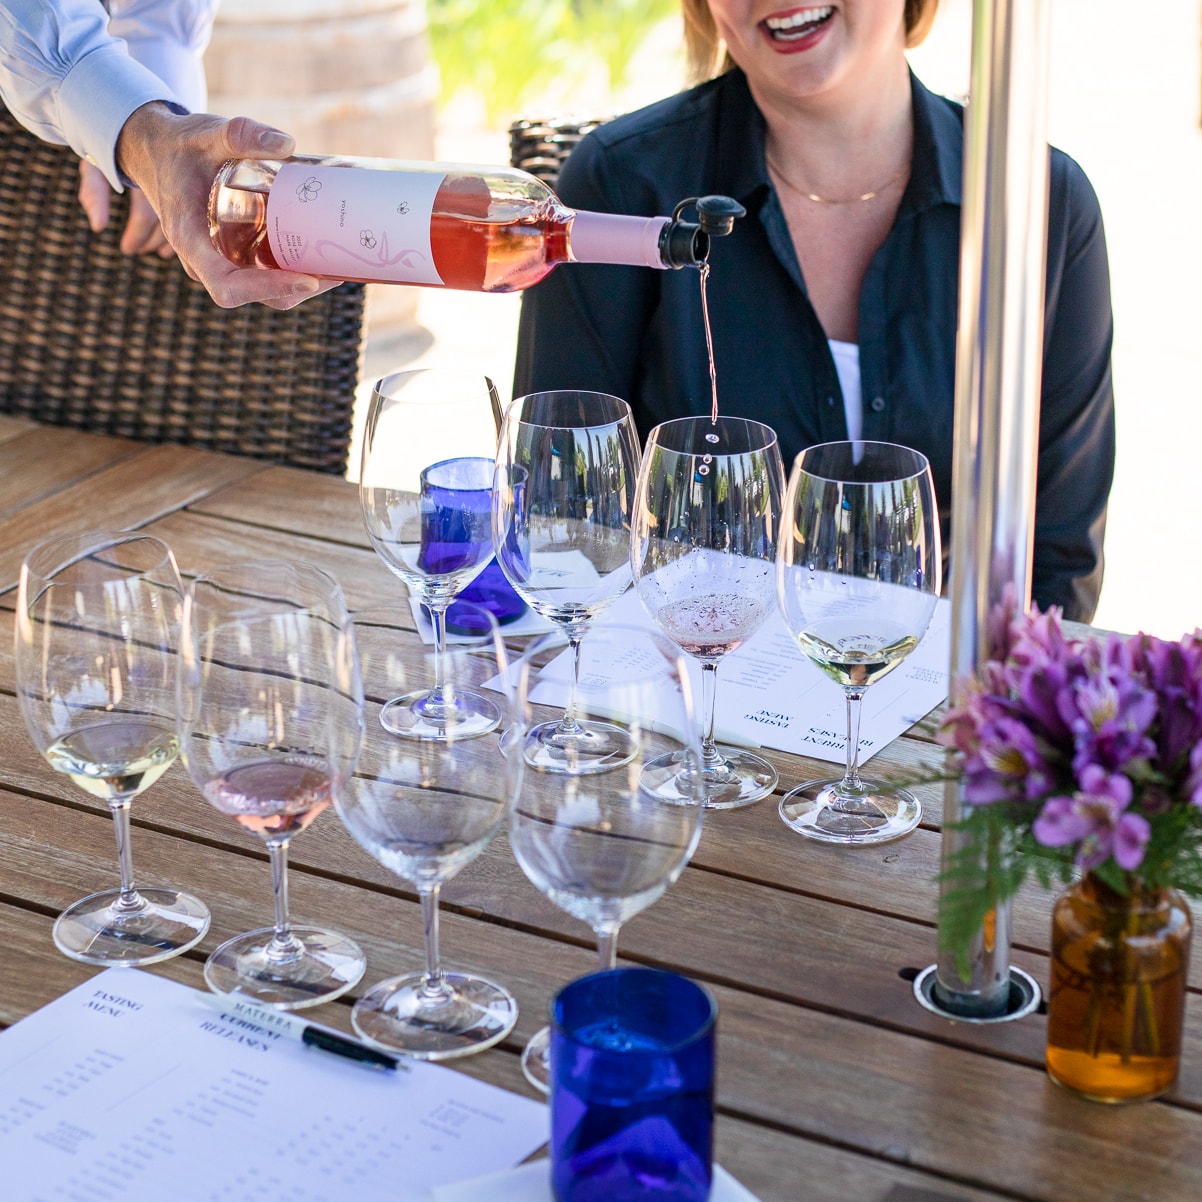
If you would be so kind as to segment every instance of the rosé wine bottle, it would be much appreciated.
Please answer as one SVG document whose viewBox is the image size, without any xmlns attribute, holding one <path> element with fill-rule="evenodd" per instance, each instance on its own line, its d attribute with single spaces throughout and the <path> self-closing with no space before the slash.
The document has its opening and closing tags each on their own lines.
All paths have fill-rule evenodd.
<svg viewBox="0 0 1202 1202">
<path fill-rule="evenodd" d="M 331 279 L 411 284 L 490 292 L 512 292 L 535 284 L 562 262 L 617 263 L 663 269 L 702 265 L 708 257 L 710 236 L 726 234 L 743 208 L 726 197 L 683 200 L 672 217 L 640 217 L 577 211 L 565 207 L 543 181 L 518 169 L 297 154 L 288 160 L 248 159 L 227 161 L 216 174 L 209 198 L 210 231 L 215 247 L 234 264 L 289 269 Z M 699 221 L 683 221 L 681 214 L 690 204 L 697 207 Z"/>
</svg>

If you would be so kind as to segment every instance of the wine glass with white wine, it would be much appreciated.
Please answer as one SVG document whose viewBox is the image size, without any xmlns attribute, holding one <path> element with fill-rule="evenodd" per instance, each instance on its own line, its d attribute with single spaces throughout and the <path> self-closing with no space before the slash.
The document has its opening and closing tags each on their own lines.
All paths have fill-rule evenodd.
<svg viewBox="0 0 1202 1202">
<path fill-rule="evenodd" d="M 73 904 L 57 918 L 53 932 L 56 945 L 69 957 L 91 964 L 136 966 L 155 963 L 193 947 L 207 932 L 211 916 L 202 901 L 176 888 L 136 886 L 130 846 L 130 807 L 132 799 L 156 782 L 177 758 L 175 678 L 182 588 L 174 557 L 162 540 L 135 532 L 91 532 L 54 539 L 32 550 L 22 565 L 17 601 L 16 671 L 19 706 L 31 738 L 50 765 L 111 808 L 116 835 L 121 887 L 92 894 Z"/>
<path fill-rule="evenodd" d="M 778 555 L 778 598 L 785 620 L 803 653 L 845 691 L 848 728 L 846 767 L 843 777 L 808 782 L 788 792 L 778 807 L 786 824 L 809 838 L 832 843 L 873 844 L 896 838 L 914 829 L 921 817 L 920 802 L 907 790 L 860 776 L 858 751 L 861 705 L 866 688 L 899 666 L 923 638 L 935 610 L 941 583 L 941 547 L 939 521 L 930 466 L 923 454 L 896 444 L 863 441 L 814 445 L 796 457 L 785 501 L 786 529 Z"/>
</svg>

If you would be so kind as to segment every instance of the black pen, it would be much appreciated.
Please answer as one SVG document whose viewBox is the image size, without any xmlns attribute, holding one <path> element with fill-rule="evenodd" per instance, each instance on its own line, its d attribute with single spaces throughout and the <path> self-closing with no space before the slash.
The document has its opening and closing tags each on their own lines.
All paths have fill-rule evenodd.
<svg viewBox="0 0 1202 1202">
<path fill-rule="evenodd" d="M 267 1007 L 236 995 L 221 995 L 197 991 L 198 995 L 208 1006 L 232 1019 L 296 1040 L 308 1046 L 375 1068 L 385 1070 L 410 1069 L 401 1059 L 336 1030 L 306 1021 L 293 1014 Z"/>
</svg>

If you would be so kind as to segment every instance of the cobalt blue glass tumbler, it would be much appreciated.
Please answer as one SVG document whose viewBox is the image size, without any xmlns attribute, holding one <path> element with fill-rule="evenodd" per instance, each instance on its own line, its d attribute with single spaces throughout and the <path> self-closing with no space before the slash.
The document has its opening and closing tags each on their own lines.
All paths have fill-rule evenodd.
<svg viewBox="0 0 1202 1202">
<path fill-rule="evenodd" d="M 592 974 L 565 986 L 552 1003 L 551 1040 L 551 1145 L 552 1181 L 556 1202 L 705 1202 L 711 1189 L 716 1002 L 705 989 L 684 977 L 655 969 L 627 968 Z"/>
</svg>

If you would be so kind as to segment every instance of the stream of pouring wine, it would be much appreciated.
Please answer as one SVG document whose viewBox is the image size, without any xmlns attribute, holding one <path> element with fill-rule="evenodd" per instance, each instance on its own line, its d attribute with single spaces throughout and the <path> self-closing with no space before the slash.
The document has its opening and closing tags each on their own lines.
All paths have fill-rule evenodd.
<svg viewBox="0 0 1202 1202">
<path fill-rule="evenodd" d="M 711 386 L 711 422 L 716 424 L 719 416 L 716 374 L 711 326 L 708 306 L 707 285 L 710 269 L 708 261 L 702 264 L 700 270 L 700 284 L 703 321 L 708 357 L 708 363 Z"/>
</svg>

